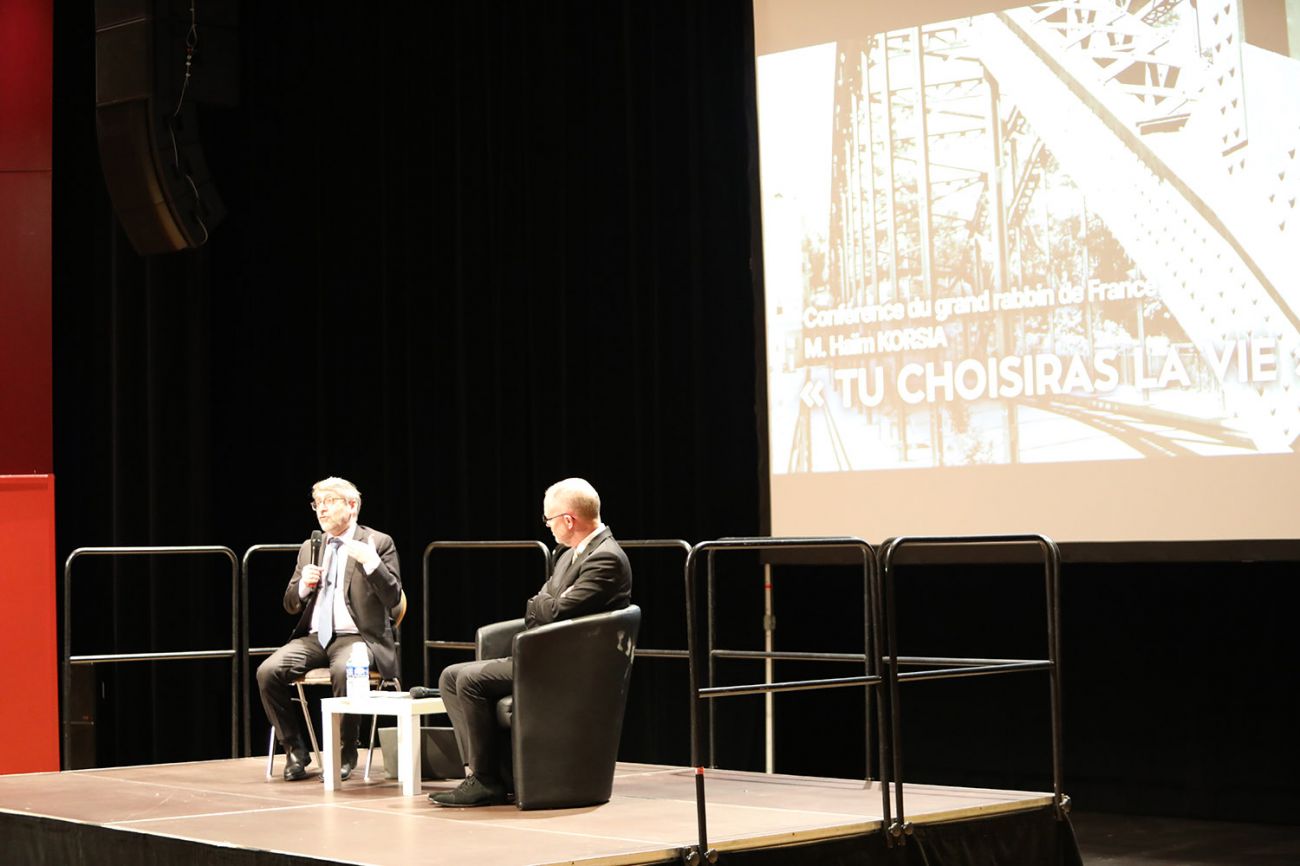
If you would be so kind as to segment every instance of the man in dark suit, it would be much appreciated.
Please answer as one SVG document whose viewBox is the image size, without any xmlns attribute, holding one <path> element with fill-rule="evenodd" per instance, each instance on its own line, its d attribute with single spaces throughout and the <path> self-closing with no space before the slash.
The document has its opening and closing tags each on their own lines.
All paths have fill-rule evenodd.
<svg viewBox="0 0 1300 866">
<path fill-rule="evenodd" d="M 525 612 L 525 628 L 595 613 L 625 608 L 630 602 L 631 570 L 626 556 L 600 518 L 600 497 L 587 481 L 572 477 L 551 486 L 544 495 L 543 518 L 558 544 L 551 575 L 538 593 L 528 600 Z M 467 770 L 467 779 L 454 790 L 432 794 L 429 798 L 439 806 L 468 807 L 507 803 L 506 786 L 498 774 L 499 761 L 495 711 L 496 700 L 513 692 L 513 660 L 507 657 L 451 665 L 443 671 L 438 684 Z"/>
<path fill-rule="evenodd" d="M 397 676 L 398 663 L 390 613 L 400 602 L 402 593 L 397 552 L 392 537 L 356 523 L 362 497 L 353 483 L 332 476 L 316 483 L 312 489 L 312 508 L 324 533 L 317 562 L 313 541 L 305 541 L 299 551 L 297 565 L 285 591 L 284 607 L 290 614 L 301 614 L 289 642 L 266 659 L 258 668 L 257 679 L 264 708 L 286 753 L 285 781 L 304 779 L 311 755 L 303 739 L 300 711 L 292 706 L 293 681 L 311 669 L 329 666 L 334 696 L 344 696 L 346 689 L 346 666 L 354 643 L 363 642 L 369 653 L 371 666 L 386 678 Z M 341 776 L 347 780 L 357 763 L 357 719 L 345 714 L 341 724 Z"/>
</svg>

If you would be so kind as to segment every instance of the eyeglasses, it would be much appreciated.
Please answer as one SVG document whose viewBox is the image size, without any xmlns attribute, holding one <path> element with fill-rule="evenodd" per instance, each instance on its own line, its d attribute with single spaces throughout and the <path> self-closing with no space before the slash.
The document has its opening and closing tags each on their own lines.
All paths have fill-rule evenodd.
<svg viewBox="0 0 1300 866">
<path fill-rule="evenodd" d="M 317 500 L 313 500 L 309 505 L 311 512 L 317 512 L 323 507 L 328 506 L 332 507 L 336 504 L 346 502 L 343 497 L 335 496 L 327 496 Z"/>
<path fill-rule="evenodd" d="M 548 517 L 544 516 L 543 525 L 549 528 L 551 522 L 561 517 L 567 516 L 572 517 L 572 515 L 566 512 L 565 513 L 561 513 Z"/>
</svg>

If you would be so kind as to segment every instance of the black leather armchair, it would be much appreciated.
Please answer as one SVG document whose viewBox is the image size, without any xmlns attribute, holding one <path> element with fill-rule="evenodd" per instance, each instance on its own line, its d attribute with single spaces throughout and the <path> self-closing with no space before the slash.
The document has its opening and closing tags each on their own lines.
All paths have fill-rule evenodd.
<svg viewBox="0 0 1300 866">
<path fill-rule="evenodd" d="M 512 756 L 511 772 L 517 807 L 523 810 L 588 806 L 607 802 L 610 798 L 641 611 L 635 604 L 623 609 L 552 623 L 525 632 L 523 618 L 482 626 L 475 635 L 478 659 L 513 656 L 513 694 L 497 703 L 497 721 L 512 744 L 501 752 Z"/>
</svg>

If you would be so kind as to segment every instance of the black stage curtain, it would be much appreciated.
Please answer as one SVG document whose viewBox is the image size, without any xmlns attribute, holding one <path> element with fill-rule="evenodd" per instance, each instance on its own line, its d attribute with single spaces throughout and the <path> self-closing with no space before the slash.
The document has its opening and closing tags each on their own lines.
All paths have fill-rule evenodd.
<svg viewBox="0 0 1300 866">
<path fill-rule="evenodd" d="M 305 506 L 314 480 L 335 473 L 355 481 L 363 493 L 362 521 L 396 537 L 411 607 L 403 650 L 408 683 L 420 680 L 420 552 L 432 539 L 550 538 L 540 524 L 543 488 L 570 474 L 589 478 L 603 495 L 605 518 L 619 536 L 702 538 L 758 532 L 759 473 L 751 232 L 752 28 L 749 3 L 522 2 L 240 5 L 241 104 L 201 112 L 203 150 L 230 215 L 201 250 L 142 260 L 117 226 L 100 175 L 94 132 L 93 16 L 89 4 L 62 4 L 57 11 L 55 222 L 56 461 L 60 555 L 84 545 L 225 544 L 241 552 L 252 543 L 300 542 L 315 525 Z M 220 563 L 171 560 L 109 566 L 90 560 L 78 567 L 73 620 L 76 653 L 229 646 L 229 598 Z M 99 667 L 99 764 L 217 757 L 228 753 L 227 667 L 216 662 Z M 440 578 L 456 588 L 436 603 L 437 637 L 466 640 L 480 621 L 518 616 L 541 579 L 530 561 L 489 557 L 440 559 Z M 281 643 L 291 626 L 278 601 L 290 568 L 269 558 L 251 593 L 254 646 Z M 649 553 L 635 596 L 647 611 L 680 620 L 680 563 Z M 629 721 L 629 750 L 643 739 L 685 742 L 683 721 L 655 726 L 648 701 Z M 667 662 L 658 671 L 686 682 L 681 667 Z"/>
</svg>

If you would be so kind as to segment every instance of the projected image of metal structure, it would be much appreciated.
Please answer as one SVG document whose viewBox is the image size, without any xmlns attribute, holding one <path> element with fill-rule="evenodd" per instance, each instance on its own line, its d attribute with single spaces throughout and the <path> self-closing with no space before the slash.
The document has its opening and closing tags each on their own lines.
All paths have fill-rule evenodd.
<svg viewBox="0 0 1300 866">
<path fill-rule="evenodd" d="M 828 137 L 806 139 L 830 150 L 827 185 L 764 189 L 769 328 L 781 337 L 769 358 L 769 397 L 780 412 L 772 430 L 772 463 L 780 473 L 1288 452 L 1300 432 L 1300 284 L 1288 255 L 1300 182 L 1300 62 L 1244 43 L 1237 3 L 1063 1 L 839 41 L 808 61 L 829 77 Z M 799 282 L 779 262 L 797 255 L 777 234 L 783 225 L 799 233 Z"/>
</svg>

